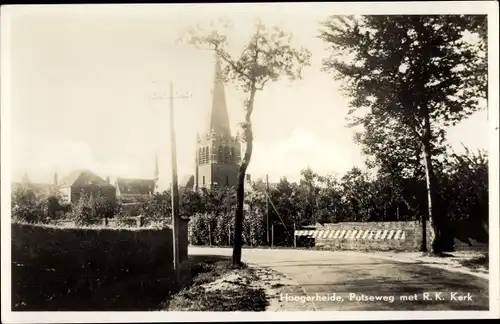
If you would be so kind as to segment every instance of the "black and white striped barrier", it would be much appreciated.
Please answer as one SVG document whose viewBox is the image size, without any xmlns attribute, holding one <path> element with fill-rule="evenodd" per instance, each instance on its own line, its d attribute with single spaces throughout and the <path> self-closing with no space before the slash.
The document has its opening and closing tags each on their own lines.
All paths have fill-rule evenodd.
<svg viewBox="0 0 500 324">
<path fill-rule="evenodd" d="M 295 236 L 307 236 L 312 238 L 323 239 L 350 239 L 387 240 L 393 239 L 396 240 L 405 240 L 405 231 L 401 230 L 295 230 Z"/>
</svg>

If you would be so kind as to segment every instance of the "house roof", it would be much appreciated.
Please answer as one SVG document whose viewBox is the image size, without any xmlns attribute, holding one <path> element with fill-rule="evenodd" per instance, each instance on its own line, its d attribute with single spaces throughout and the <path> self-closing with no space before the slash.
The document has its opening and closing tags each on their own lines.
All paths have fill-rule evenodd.
<svg viewBox="0 0 500 324">
<path fill-rule="evenodd" d="M 122 178 L 116 178 L 116 184 L 121 194 L 131 194 L 146 195 L 151 194 L 155 192 L 155 179 L 144 179 Z"/>
<path fill-rule="evenodd" d="M 75 170 L 65 177 L 60 180 L 58 184 L 59 187 L 68 187 L 76 185 L 83 185 L 92 184 L 100 186 L 113 186 L 108 183 L 103 179 L 94 173 L 89 170 L 85 169 L 79 169 Z"/>
</svg>

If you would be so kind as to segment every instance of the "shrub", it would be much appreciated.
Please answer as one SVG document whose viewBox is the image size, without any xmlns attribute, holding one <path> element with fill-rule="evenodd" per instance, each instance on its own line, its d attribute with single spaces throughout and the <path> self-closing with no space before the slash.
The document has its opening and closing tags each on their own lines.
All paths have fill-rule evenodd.
<svg viewBox="0 0 500 324">
<path fill-rule="evenodd" d="M 98 192 L 94 194 L 87 194 L 82 192 L 79 200 L 76 205 L 72 209 L 72 217 L 76 225 L 87 225 L 96 224 L 100 222 L 103 218 L 108 218 L 112 217 L 115 213 L 116 205 L 109 201 L 108 199 Z"/>
<path fill-rule="evenodd" d="M 12 220 L 16 222 L 39 223 L 43 223 L 49 221 L 49 220 L 58 218 L 58 212 L 63 211 L 65 207 L 61 205 L 61 198 L 62 198 L 58 192 L 51 192 L 47 193 L 38 191 L 28 187 L 20 187 L 13 189 L 11 197 L 11 213 Z"/>
</svg>

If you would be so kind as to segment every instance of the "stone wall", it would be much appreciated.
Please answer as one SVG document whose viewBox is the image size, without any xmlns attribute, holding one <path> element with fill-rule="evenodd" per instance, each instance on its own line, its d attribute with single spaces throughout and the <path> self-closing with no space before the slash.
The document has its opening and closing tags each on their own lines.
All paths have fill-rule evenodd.
<svg viewBox="0 0 500 324">
<path fill-rule="evenodd" d="M 419 251 L 421 247 L 422 227 L 420 222 L 412 221 L 406 222 L 352 222 L 318 225 L 315 230 L 296 231 L 297 235 L 313 237 L 315 240 L 315 246 L 335 250 L 367 250 L 382 251 L 386 250 L 397 251 Z M 427 246 L 429 250 L 432 239 L 432 231 L 428 222 L 427 227 Z"/>
</svg>

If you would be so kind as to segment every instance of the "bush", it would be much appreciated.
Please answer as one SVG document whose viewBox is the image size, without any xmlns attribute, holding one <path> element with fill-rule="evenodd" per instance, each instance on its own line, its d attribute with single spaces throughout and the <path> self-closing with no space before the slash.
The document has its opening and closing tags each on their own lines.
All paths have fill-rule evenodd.
<svg viewBox="0 0 500 324">
<path fill-rule="evenodd" d="M 108 199 L 98 192 L 94 194 L 87 194 L 82 191 L 80 198 L 76 205 L 72 209 L 72 217 L 76 225 L 88 225 L 97 224 L 101 222 L 103 218 L 108 218 L 113 217 L 115 213 L 116 205 Z"/>
<path fill-rule="evenodd" d="M 67 206 L 61 204 L 61 198 L 62 198 L 58 192 L 51 192 L 47 193 L 38 191 L 28 187 L 19 187 L 21 188 L 16 188 L 12 191 L 11 200 L 11 214 L 12 220 L 16 222 L 37 223 L 45 223 L 53 219 L 58 218 L 58 214 L 66 210 Z"/>
<path fill-rule="evenodd" d="M 42 221 L 44 217 L 42 210 L 36 206 L 32 205 L 15 205 L 12 209 L 12 220 L 15 222 L 38 223 Z"/>
</svg>

